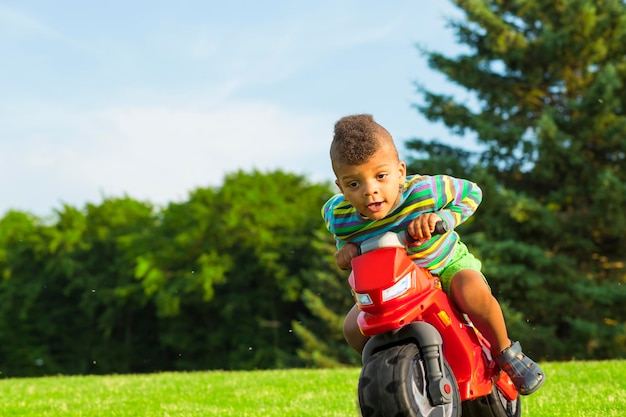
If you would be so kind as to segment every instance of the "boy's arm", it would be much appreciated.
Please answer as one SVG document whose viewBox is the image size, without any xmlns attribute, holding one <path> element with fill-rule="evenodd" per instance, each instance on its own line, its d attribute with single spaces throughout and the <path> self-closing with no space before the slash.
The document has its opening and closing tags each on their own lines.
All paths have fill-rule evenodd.
<svg viewBox="0 0 626 417">
<path fill-rule="evenodd" d="M 482 200 L 482 190 L 474 183 L 470 181 L 445 175 L 431 176 L 431 187 L 435 204 L 436 213 L 447 223 L 450 230 L 456 227 L 462 223 L 474 213 Z"/>
<path fill-rule="evenodd" d="M 326 202 L 322 208 L 321 213 L 325 223 L 326 227 L 335 239 L 337 249 L 339 250 L 334 255 L 335 261 L 340 269 L 346 270 L 351 268 L 351 259 L 358 255 L 358 246 L 354 244 L 348 243 L 341 240 L 334 234 L 333 213 L 333 208 L 341 198 L 340 195 L 336 195 Z"/>
<path fill-rule="evenodd" d="M 333 222 L 334 218 L 333 214 L 333 210 L 337 203 L 340 196 L 339 194 L 332 196 L 322 207 L 321 210 L 321 215 L 324 221 L 326 227 L 329 232 L 336 238 L 334 231 Z"/>
<path fill-rule="evenodd" d="M 334 228 L 334 216 L 333 211 L 336 205 L 341 201 L 343 196 L 341 194 L 337 194 L 332 197 L 322 206 L 321 210 L 321 214 L 327 229 L 332 235 L 334 237 L 336 245 L 338 249 L 342 248 L 346 243 L 342 241 L 336 236 Z"/>
<path fill-rule="evenodd" d="M 345 270 L 351 269 L 351 260 L 358 255 L 358 245 L 351 243 L 344 243 L 340 248 L 334 255 L 335 260 L 337 265 L 340 269 Z"/>
</svg>

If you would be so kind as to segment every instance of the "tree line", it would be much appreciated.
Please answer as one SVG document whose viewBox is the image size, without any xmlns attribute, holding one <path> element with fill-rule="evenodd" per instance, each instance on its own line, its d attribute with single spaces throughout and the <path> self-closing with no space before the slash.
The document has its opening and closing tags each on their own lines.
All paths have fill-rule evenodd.
<svg viewBox="0 0 626 417">
<path fill-rule="evenodd" d="M 150 372 L 164 370 L 235 369 L 357 365 L 359 361 L 342 340 L 342 317 L 352 303 L 346 274 L 333 264 L 334 242 L 323 226 L 319 208 L 335 191 L 331 184 L 310 183 L 304 177 L 280 171 L 265 173 L 255 171 L 230 173 L 220 187 L 198 188 L 185 201 L 160 208 L 128 197 L 112 198 L 80 208 L 64 205 L 48 219 L 10 210 L 0 220 L 0 376 L 14 376 L 71 373 Z M 481 186 L 485 197 L 476 214 L 458 229 L 464 241 L 481 260 L 492 290 L 503 306 L 511 337 L 522 340 L 526 352 L 538 360 L 623 358 L 626 354 L 626 215 L 626 83 L 626 6 L 620 0 L 455 1 L 466 18 L 448 22 L 465 52 L 453 57 L 417 46 L 432 68 L 469 93 L 462 97 L 430 91 L 417 77 L 417 111 L 430 121 L 443 123 L 455 134 L 475 138 L 480 150 L 472 151 L 429 138 L 405 139 L 410 173 L 449 174 L 470 179 Z"/>
<path fill-rule="evenodd" d="M 299 353 L 298 328 L 316 329 L 306 304 L 329 286 L 340 290 L 335 299 L 342 299 L 343 306 L 349 305 L 349 293 L 332 264 L 332 243 L 324 233 L 318 208 L 330 194 L 328 185 L 307 183 L 302 177 L 277 171 L 269 174 L 238 172 L 227 177 L 222 187 L 196 189 L 184 203 L 173 203 L 161 209 L 128 197 L 105 199 L 100 205 L 89 204 L 81 210 L 65 205 L 50 219 L 41 219 L 24 212 L 10 211 L 0 221 L 0 370 L 4 376 L 70 373 L 146 372 L 160 370 L 222 369 L 247 369 L 301 366 L 307 361 L 305 352 Z M 341 348 L 333 355 L 343 362 Z"/>
</svg>

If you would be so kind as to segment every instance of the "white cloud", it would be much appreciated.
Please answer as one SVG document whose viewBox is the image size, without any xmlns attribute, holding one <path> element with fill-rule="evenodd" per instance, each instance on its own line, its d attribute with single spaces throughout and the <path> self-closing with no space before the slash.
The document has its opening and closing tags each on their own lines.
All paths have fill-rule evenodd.
<svg viewBox="0 0 626 417">
<path fill-rule="evenodd" d="M 126 194 L 133 198 L 161 204 L 186 198 L 189 191 L 200 186 L 220 186 L 224 174 L 241 169 L 248 171 L 255 169 L 263 171 L 278 169 L 301 174 L 314 181 L 330 179 L 330 164 L 327 160 L 327 150 L 332 127 L 331 117 L 323 115 L 301 115 L 264 102 L 229 102 L 213 108 L 156 106 L 152 107 L 119 107 L 81 113 L 56 111 L 52 114 L 34 112 L 38 117 L 31 120 L 37 134 L 13 131 L 13 139 L 0 141 L 0 153 L 5 157 L 0 172 L 2 179 L 13 178 L 20 181 L 1 181 L 3 210 L 12 207 L 29 211 L 36 207 L 36 213 L 41 215 L 64 202 L 81 207 L 86 201 L 97 202 L 103 196 L 120 196 Z"/>
<path fill-rule="evenodd" d="M 224 174 L 241 169 L 281 169 L 302 174 L 314 181 L 332 178 L 327 151 L 336 118 L 354 112 L 370 112 L 400 140 L 417 134 L 429 136 L 425 125 L 409 107 L 413 100 L 411 82 L 415 76 L 432 88 L 437 87 L 424 65 L 418 66 L 413 41 L 442 47 L 441 22 L 433 18 L 446 3 L 404 1 L 391 8 L 385 3 L 351 1 L 341 2 L 262 4 L 253 1 L 245 4 L 256 13 L 244 14 L 227 1 L 216 5 L 200 2 L 174 9 L 158 2 L 148 8 L 131 2 L 77 3 L 71 7 L 50 7 L 28 2 L 12 8 L 0 5 L 0 36 L 0 49 L 13 58 L 0 70 L 0 216 L 9 206 L 45 215 L 63 202 L 80 207 L 87 202 L 99 202 L 102 196 L 127 195 L 160 204 L 186 197 L 191 188 L 221 184 Z"/>
<path fill-rule="evenodd" d="M 29 15 L 4 5 L 0 4 L 0 22 L 2 26 L 9 27 L 16 33 L 29 34 L 27 33 L 48 36 L 59 36 L 58 32 L 47 26 Z"/>
</svg>

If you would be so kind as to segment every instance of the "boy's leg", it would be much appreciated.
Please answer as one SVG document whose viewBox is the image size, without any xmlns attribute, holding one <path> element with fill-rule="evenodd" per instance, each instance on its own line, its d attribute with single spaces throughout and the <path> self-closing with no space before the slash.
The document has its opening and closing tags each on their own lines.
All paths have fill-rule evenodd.
<svg viewBox="0 0 626 417">
<path fill-rule="evenodd" d="M 450 285 L 450 294 L 453 300 L 461 310 L 466 313 L 472 322 L 491 344 L 491 348 L 497 363 L 511 378 L 518 391 L 524 395 L 531 394 L 541 387 L 545 381 L 545 375 L 539 366 L 522 352 L 519 342 L 512 343 L 508 337 L 505 323 L 500 305 L 493 296 L 482 274 L 478 271 L 467 269 L 462 269 L 453 276 Z"/>
<path fill-rule="evenodd" d="M 490 343 L 494 354 L 498 354 L 511 345 L 511 342 L 508 336 L 503 314 L 499 304 L 492 294 L 490 289 L 481 273 L 477 271 L 469 269 L 464 269 L 457 272 L 452 278 L 450 285 L 450 294 L 453 300 L 460 310 L 467 314 L 472 322 Z"/>
<path fill-rule="evenodd" d="M 362 334 L 358 326 L 357 322 L 357 318 L 360 311 L 356 303 L 349 311 L 346 316 L 344 320 L 343 330 L 345 338 L 347 342 L 355 351 L 361 355 L 365 344 L 369 338 Z"/>
</svg>

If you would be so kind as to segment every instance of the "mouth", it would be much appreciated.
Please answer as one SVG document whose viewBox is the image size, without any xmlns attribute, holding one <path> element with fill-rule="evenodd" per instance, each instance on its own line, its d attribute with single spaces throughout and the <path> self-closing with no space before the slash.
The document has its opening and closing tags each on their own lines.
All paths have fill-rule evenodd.
<svg viewBox="0 0 626 417">
<path fill-rule="evenodd" d="M 369 211 L 375 213 L 383 209 L 384 202 L 373 202 L 375 203 L 371 203 L 366 206 Z"/>
</svg>

